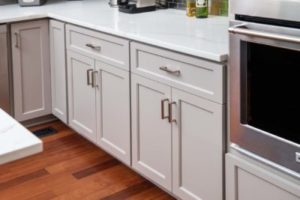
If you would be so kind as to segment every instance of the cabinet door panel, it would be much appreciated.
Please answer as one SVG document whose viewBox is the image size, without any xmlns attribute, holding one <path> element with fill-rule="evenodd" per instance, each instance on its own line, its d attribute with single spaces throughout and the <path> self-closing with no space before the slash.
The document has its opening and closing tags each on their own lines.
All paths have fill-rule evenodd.
<svg viewBox="0 0 300 200">
<path fill-rule="evenodd" d="M 8 45 L 7 26 L 5 25 L 0 25 L 0 105 L 1 109 L 7 112 L 7 113 L 11 113 L 10 97 L 11 95 L 9 89 L 9 80 L 10 72 L 8 65 Z"/>
<path fill-rule="evenodd" d="M 96 142 L 96 90 L 92 86 L 87 84 L 88 80 L 88 70 L 94 70 L 94 60 L 90 58 L 72 52 L 68 52 L 68 85 L 69 107 L 69 125 L 78 132 L 85 137 L 93 142 Z"/>
<path fill-rule="evenodd" d="M 13 24 L 11 25 L 12 49 L 13 65 L 14 99 L 15 118 L 20 121 L 31 119 L 45 115 L 51 114 L 51 89 L 50 70 L 49 45 L 48 20 L 38 20 L 40 21 L 35 21 Z"/>
<path fill-rule="evenodd" d="M 171 135 L 171 127 L 167 119 L 161 119 L 161 101 L 165 99 L 170 99 L 170 87 L 158 83 L 138 76 L 132 75 L 132 129 L 133 167 L 142 174 L 169 190 L 171 190 Z"/>
<path fill-rule="evenodd" d="M 63 122 L 67 123 L 67 97 L 66 90 L 67 92 L 66 83 L 67 83 L 66 76 L 66 61 L 65 56 L 66 58 L 65 49 L 65 27 L 64 23 L 52 20 L 50 22 L 50 33 L 51 67 L 51 78 L 52 100 L 52 113 Z"/>
<path fill-rule="evenodd" d="M 96 68 L 99 74 L 99 82 L 97 90 L 97 102 L 99 106 L 98 112 L 99 124 L 100 125 L 99 129 L 98 144 L 104 149 L 128 165 L 130 165 L 131 158 L 130 143 L 130 117 L 129 76 L 129 72 L 127 71 L 121 70 L 113 66 L 97 61 Z"/>
<path fill-rule="evenodd" d="M 226 154 L 226 199 L 229 200 L 295 200 L 300 200 L 300 191 L 299 180 L 292 181 L 286 178 L 279 176 L 275 171 L 271 171 L 261 167 L 261 166 L 254 161 L 247 160 L 241 157 L 230 154 Z"/>
<path fill-rule="evenodd" d="M 208 199 L 221 200 L 223 193 L 223 138 L 223 119 L 222 114 L 223 106 L 203 99 L 199 97 L 174 89 L 172 89 L 172 95 L 173 101 L 177 103 L 173 107 L 173 118 L 178 121 L 172 123 L 173 133 L 173 192 L 182 199 L 189 200 Z"/>
</svg>

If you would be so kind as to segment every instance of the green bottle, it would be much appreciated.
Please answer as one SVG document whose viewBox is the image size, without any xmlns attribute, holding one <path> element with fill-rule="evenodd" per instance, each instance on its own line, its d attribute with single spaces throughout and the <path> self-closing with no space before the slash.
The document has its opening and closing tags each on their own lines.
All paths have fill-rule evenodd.
<svg viewBox="0 0 300 200">
<path fill-rule="evenodd" d="M 208 16 L 208 0 L 196 0 L 196 9 L 195 16 L 198 18 L 207 18 Z"/>
</svg>

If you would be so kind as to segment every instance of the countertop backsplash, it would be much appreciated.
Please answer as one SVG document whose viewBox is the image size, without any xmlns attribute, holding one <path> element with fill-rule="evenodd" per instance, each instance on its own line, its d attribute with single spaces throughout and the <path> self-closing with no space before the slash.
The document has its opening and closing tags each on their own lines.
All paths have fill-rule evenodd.
<svg viewBox="0 0 300 200">
<path fill-rule="evenodd" d="M 209 0 L 210 14 L 215 15 L 228 16 L 228 0 Z M 168 7 L 171 8 L 180 9 L 184 10 L 186 7 L 186 0 L 167 0 L 168 4 Z"/>
</svg>

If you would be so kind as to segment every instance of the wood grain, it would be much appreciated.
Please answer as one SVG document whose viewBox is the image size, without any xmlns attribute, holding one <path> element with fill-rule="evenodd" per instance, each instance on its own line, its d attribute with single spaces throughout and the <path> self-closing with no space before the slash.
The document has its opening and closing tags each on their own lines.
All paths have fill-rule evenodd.
<svg viewBox="0 0 300 200">
<path fill-rule="evenodd" d="M 11 200 L 29 199 L 40 200 L 46 200 L 50 199 L 59 200 L 75 200 L 79 199 L 94 200 L 121 200 L 125 199 L 138 200 L 155 199 L 170 200 L 175 198 L 170 196 L 146 180 L 126 166 L 102 150 L 80 136 L 61 122 L 56 121 L 51 123 L 31 128 L 32 131 L 45 127 L 50 126 L 58 130 L 57 134 L 52 135 L 42 138 L 44 145 L 44 152 L 33 156 L 0 166 L 0 199 Z"/>
</svg>

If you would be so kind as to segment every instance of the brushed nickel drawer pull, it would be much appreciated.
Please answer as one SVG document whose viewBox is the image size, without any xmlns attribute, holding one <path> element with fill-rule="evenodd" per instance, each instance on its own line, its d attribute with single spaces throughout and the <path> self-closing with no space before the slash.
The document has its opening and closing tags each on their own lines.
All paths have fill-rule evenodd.
<svg viewBox="0 0 300 200">
<path fill-rule="evenodd" d="M 87 85 L 92 85 L 91 78 L 90 77 L 90 73 L 94 70 L 92 69 L 88 69 L 87 72 Z"/>
<path fill-rule="evenodd" d="M 92 74 L 92 86 L 93 88 L 98 87 L 97 80 L 97 76 L 96 76 L 98 73 L 98 71 L 93 71 Z"/>
<path fill-rule="evenodd" d="M 101 51 L 101 47 L 100 46 L 96 46 L 92 44 L 88 43 L 87 45 L 86 43 L 86 46 L 92 49 L 97 51 Z"/>
<path fill-rule="evenodd" d="M 165 106 L 164 108 L 165 102 L 169 102 L 169 99 L 164 99 L 162 100 L 161 101 L 161 119 L 168 119 L 169 117 L 170 116 L 165 116 Z"/>
<path fill-rule="evenodd" d="M 168 117 L 169 123 L 174 123 L 172 122 L 176 123 L 178 121 L 175 119 L 173 119 L 173 105 L 176 105 L 176 102 L 173 102 L 169 103 L 169 119 Z"/>
<path fill-rule="evenodd" d="M 172 74 L 177 75 L 177 76 L 181 74 L 181 71 L 179 70 L 172 70 L 170 69 L 166 66 L 161 66 L 159 69 L 168 73 Z"/>
</svg>

